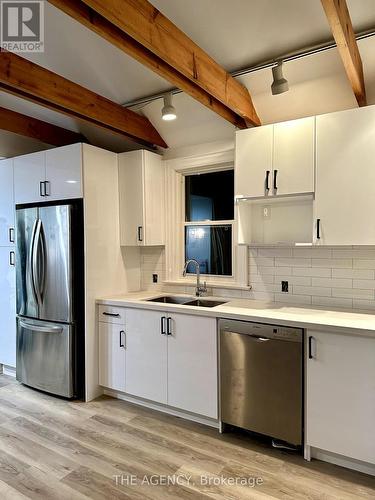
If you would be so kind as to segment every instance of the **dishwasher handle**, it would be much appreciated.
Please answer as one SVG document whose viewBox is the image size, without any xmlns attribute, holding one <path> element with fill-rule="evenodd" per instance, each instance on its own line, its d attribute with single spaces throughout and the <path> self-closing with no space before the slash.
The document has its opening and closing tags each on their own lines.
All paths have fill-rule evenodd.
<svg viewBox="0 0 375 500">
<path fill-rule="evenodd" d="M 246 337 L 254 341 L 259 342 L 266 342 L 274 339 L 269 338 L 252 334 L 245 334 L 237 332 L 225 330 L 224 329 L 225 333 L 237 335 L 246 335 Z"/>
</svg>

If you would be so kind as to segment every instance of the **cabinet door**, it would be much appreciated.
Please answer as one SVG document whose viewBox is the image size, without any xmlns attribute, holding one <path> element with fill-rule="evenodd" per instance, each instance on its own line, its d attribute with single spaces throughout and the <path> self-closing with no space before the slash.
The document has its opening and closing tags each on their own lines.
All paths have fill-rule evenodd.
<svg viewBox="0 0 375 500">
<path fill-rule="evenodd" d="M 272 193 L 271 187 L 272 167 L 273 131 L 273 124 L 265 126 L 239 131 L 236 134 L 235 167 L 235 195 L 241 197 L 262 197 Z M 266 190 L 266 172 L 269 171 L 269 191 Z"/>
<path fill-rule="evenodd" d="M 320 240 L 314 230 L 315 242 L 330 245 L 375 245 L 375 224 L 371 223 L 371 218 L 375 208 L 375 106 L 368 107 L 320 116 L 316 117 L 317 137 L 316 181 L 315 210 L 315 220 L 320 219 Z"/>
<path fill-rule="evenodd" d="M 126 358 L 125 343 L 126 341 L 124 327 L 120 325 L 99 322 L 99 384 L 103 386 L 114 390 L 125 391 L 125 366 Z"/>
<path fill-rule="evenodd" d="M 308 331 L 308 336 L 312 336 L 313 359 L 308 359 L 306 380 L 307 384 L 307 444 L 321 449 L 366 462 L 375 463 L 375 439 L 372 438 L 374 434 L 375 410 L 375 338 L 369 338 L 324 332 Z"/>
<path fill-rule="evenodd" d="M 216 320 L 211 318 L 178 314 L 172 314 L 170 322 L 170 335 L 168 335 L 168 405 L 212 418 L 218 418 L 217 387 L 217 343 Z"/>
<path fill-rule="evenodd" d="M 165 219 L 164 206 L 165 198 L 164 194 L 165 174 L 165 168 L 160 156 L 144 150 L 143 190 L 144 194 L 144 235 L 143 244 L 148 246 L 155 245 L 164 245 L 165 241 L 164 230 L 164 223 Z"/>
<path fill-rule="evenodd" d="M 82 144 L 75 144 L 48 150 L 46 152 L 46 179 L 48 183 L 47 187 L 48 201 L 55 200 L 60 200 L 78 198 L 82 197 L 81 169 L 82 163 Z"/>
<path fill-rule="evenodd" d="M 120 211 L 120 237 L 121 245 L 126 246 L 140 246 L 144 244 L 144 216 L 143 169 L 143 150 L 124 153 L 119 155 L 119 189 Z"/>
<path fill-rule="evenodd" d="M 133 395 L 150 400 L 162 403 L 167 403 L 167 336 L 162 334 L 161 325 L 161 319 L 163 314 L 159 312 L 133 309 L 126 309 L 126 349 L 127 353 L 126 374 L 126 392 Z"/>
<path fill-rule="evenodd" d="M 4 364 L 12 367 L 16 367 L 16 291 L 15 266 L 10 264 L 14 260 L 14 255 L 12 247 L 0 247 L 0 364 Z"/>
<path fill-rule="evenodd" d="M 274 194 L 281 195 L 308 193 L 314 192 L 314 160 L 315 138 L 315 116 L 281 123 L 274 124 L 274 139 L 273 166 L 272 187 Z"/>
<path fill-rule="evenodd" d="M 15 204 L 33 203 L 48 200 L 42 195 L 40 183 L 45 181 L 45 152 L 43 151 L 14 158 L 14 184 Z"/>
<path fill-rule="evenodd" d="M 10 159 L 0 161 L 0 246 L 10 246 L 14 241 L 15 207 L 14 201 L 13 180 L 13 160 Z"/>
</svg>

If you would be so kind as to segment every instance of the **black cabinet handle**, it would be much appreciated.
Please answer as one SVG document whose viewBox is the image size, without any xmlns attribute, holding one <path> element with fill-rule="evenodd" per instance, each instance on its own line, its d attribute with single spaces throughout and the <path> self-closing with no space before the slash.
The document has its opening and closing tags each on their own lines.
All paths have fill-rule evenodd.
<svg viewBox="0 0 375 500">
<path fill-rule="evenodd" d="M 314 357 L 312 351 L 312 343 L 314 338 L 313 336 L 309 336 L 308 339 L 308 355 L 309 359 L 313 359 Z"/>
<path fill-rule="evenodd" d="M 15 242 L 15 238 L 14 237 L 15 232 L 14 228 L 9 228 L 9 242 L 13 243 Z"/>
<path fill-rule="evenodd" d="M 123 343 L 122 342 L 122 334 L 125 334 L 125 331 L 123 330 L 122 329 L 119 333 L 119 344 L 120 348 L 125 348 L 125 344 Z"/>
<path fill-rule="evenodd" d="M 268 193 L 269 189 L 269 179 L 270 171 L 268 170 L 266 172 L 265 185 L 265 189 Z"/>
<path fill-rule="evenodd" d="M 143 241 L 143 236 L 142 231 L 143 233 L 142 228 L 143 230 L 142 226 L 138 226 L 138 241 L 141 242 Z"/>
<path fill-rule="evenodd" d="M 321 220 L 319 217 L 317 220 L 316 238 L 319 239 L 321 238 L 320 233 L 320 224 Z"/>
<path fill-rule="evenodd" d="M 120 317 L 120 314 L 119 313 L 115 313 L 103 312 L 102 314 L 106 316 L 115 317 Z"/>
<path fill-rule="evenodd" d="M 277 178 L 278 170 L 274 170 L 273 181 L 273 187 L 274 191 L 277 191 L 278 187 L 277 189 Z"/>
<path fill-rule="evenodd" d="M 45 191 L 45 185 L 43 181 L 40 181 L 40 196 L 42 197 L 46 196 Z"/>
<path fill-rule="evenodd" d="M 164 335 L 166 334 L 165 326 L 165 322 L 166 318 L 164 315 L 162 318 L 161 316 L 161 334 Z"/>
<path fill-rule="evenodd" d="M 167 335 L 170 336 L 172 335 L 172 318 L 168 317 L 167 320 Z"/>
<path fill-rule="evenodd" d="M 50 181 L 44 181 L 44 190 L 45 196 L 49 196 L 51 195 L 50 186 Z"/>
<path fill-rule="evenodd" d="M 9 254 L 9 265 L 14 266 L 15 266 L 15 252 L 13 251 L 12 250 Z"/>
</svg>

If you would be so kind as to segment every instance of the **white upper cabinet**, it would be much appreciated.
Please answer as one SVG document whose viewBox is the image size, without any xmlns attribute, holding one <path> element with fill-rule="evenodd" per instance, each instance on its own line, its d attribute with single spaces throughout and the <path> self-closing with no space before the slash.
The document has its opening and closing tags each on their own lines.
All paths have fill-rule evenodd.
<svg viewBox="0 0 375 500">
<path fill-rule="evenodd" d="M 375 245 L 375 224 L 371 221 L 375 210 L 375 105 L 363 108 L 319 116 L 316 119 L 317 135 L 315 221 L 314 242 L 327 245 Z"/>
<path fill-rule="evenodd" d="M 46 201 L 80 198 L 83 197 L 81 180 L 82 176 L 82 144 L 76 144 L 52 149 L 45 151 L 46 159 L 46 192 L 47 196 Z"/>
<path fill-rule="evenodd" d="M 120 220 L 121 246 L 141 246 L 164 245 L 165 241 L 164 230 L 164 223 L 165 215 L 164 211 L 165 171 L 161 156 L 145 150 L 141 150 L 119 154 Z"/>
<path fill-rule="evenodd" d="M 14 169 L 15 203 L 18 204 L 42 202 L 78 198 L 82 198 L 82 184 L 81 180 L 82 162 L 82 144 L 75 144 L 62 147 L 30 154 L 14 158 Z"/>
<path fill-rule="evenodd" d="M 16 367 L 16 285 L 15 262 L 15 254 L 12 248 L 0 247 L 0 336 L 0 364 L 4 364 L 12 367 Z"/>
<path fill-rule="evenodd" d="M 240 131 L 236 132 L 235 171 L 235 195 L 238 197 L 262 197 L 270 194 L 272 171 L 273 128 L 273 125 L 269 125 Z"/>
<path fill-rule="evenodd" d="M 369 463 L 375 464 L 375 444 L 374 433 L 375 411 L 375 339 L 362 337 L 357 334 L 347 335 L 340 332 L 335 333 L 309 330 L 307 334 L 307 338 L 311 345 L 310 357 L 307 362 L 306 385 L 306 444 L 327 451 Z"/>
<path fill-rule="evenodd" d="M 33 153 L 14 158 L 14 185 L 15 203 L 18 204 L 33 203 L 46 201 L 44 194 L 44 187 L 43 183 L 46 179 L 45 158 L 45 151 Z"/>
<path fill-rule="evenodd" d="M 217 381 L 217 342 L 216 319 L 172 313 L 169 317 L 168 346 L 168 405 L 212 418 L 218 419 Z"/>
<path fill-rule="evenodd" d="M 257 198 L 314 193 L 314 163 L 315 141 L 315 116 L 301 119 L 239 131 L 236 134 L 236 142 L 235 191 L 236 197 Z"/>
<path fill-rule="evenodd" d="M 274 131 L 273 168 L 272 186 L 273 194 L 280 195 L 290 195 L 314 192 L 314 161 L 315 139 L 315 116 L 301 119 L 274 124 Z"/>
<path fill-rule="evenodd" d="M 8 159 L 0 161 L 0 247 L 5 246 L 12 246 L 14 243 L 15 233 L 14 229 L 15 225 L 15 206 L 14 199 L 13 176 L 13 159 Z"/>
</svg>

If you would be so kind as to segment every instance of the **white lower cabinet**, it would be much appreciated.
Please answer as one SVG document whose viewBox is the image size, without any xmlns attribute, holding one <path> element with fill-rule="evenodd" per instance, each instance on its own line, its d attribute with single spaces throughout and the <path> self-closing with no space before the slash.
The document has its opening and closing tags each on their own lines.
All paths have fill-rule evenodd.
<svg viewBox="0 0 375 500">
<path fill-rule="evenodd" d="M 111 317 L 99 322 L 99 381 L 102 386 L 152 401 L 211 418 L 218 419 L 217 378 L 217 344 L 216 319 L 182 314 L 170 314 L 166 312 L 138 309 L 123 309 L 123 314 L 118 307 L 115 312 L 125 319 L 125 325 L 110 323 Z M 99 313 L 103 311 L 103 306 L 99 306 Z"/>
<path fill-rule="evenodd" d="M 124 326 L 110 323 L 99 322 L 99 384 L 103 386 L 114 390 L 125 391 L 126 388 L 125 383 L 126 370 L 125 331 Z"/>
<path fill-rule="evenodd" d="M 126 367 L 126 392 L 130 394 L 157 402 L 167 404 L 167 338 L 166 334 L 162 334 L 161 325 L 161 318 L 163 314 L 159 312 L 134 309 L 126 309 L 126 354 L 127 358 Z"/>
<path fill-rule="evenodd" d="M 374 433 L 375 411 L 375 338 L 360 337 L 362 336 L 308 330 L 307 340 L 311 345 L 311 351 L 307 361 L 306 386 L 307 393 L 306 410 L 306 444 L 310 446 L 358 460 L 375 464 L 375 444 Z"/>
<path fill-rule="evenodd" d="M 216 319 L 188 315 L 170 314 L 170 334 L 168 338 L 168 405 L 213 418 L 218 418 L 217 385 L 217 342 Z"/>
<path fill-rule="evenodd" d="M 16 367 L 16 277 L 14 263 L 15 255 L 12 247 L 0 247 L 0 334 L 0 363 L 12 367 Z"/>
</svg>

